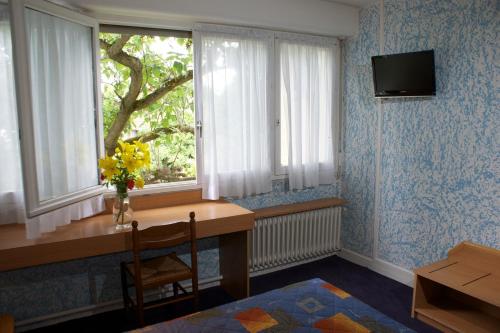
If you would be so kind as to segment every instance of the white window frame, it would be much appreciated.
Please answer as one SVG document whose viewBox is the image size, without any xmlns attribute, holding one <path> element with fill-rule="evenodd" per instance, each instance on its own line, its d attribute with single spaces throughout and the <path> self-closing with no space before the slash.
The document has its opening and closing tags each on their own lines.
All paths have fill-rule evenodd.
<svg viewBox="0 0 500 333">
<path fill-rule="evenodd" d="M 99 48 L 98 40 L 99 28 L 97 20 L 45 1 L 27 0 L 15 1 L 9 1 L 13 39 L 14 68 L 16 80 L 16 91 L 20 132 L 20 140 L 25 201 L 26 205 L 26 213 L 28 217 L 34 217 L 48 212 L 101 194 L 103 190 L 100 184 L 59 196 L 49 200 L 41 201 L 39 196 L 35 155 L 34 130 L 32 108 L 32 101 L 29 54 L 25 24 L 25 7 L 85 26 L 90 27 L 92 31 L 93 48 L 94 92 L 94 109 L 97 158 L 103 155 L 104 146 L 101 134 L 103 121 L 101 111 L 100 76 L 99 65 L 100 61 L 98 52 Z M 96 164 L 96 175 L 100 174 Z"/>
<path fill-rule="evenodd" d="M 279 179 L 287 178 L 288 173 L 287 166 L 283 166 L 281 163 L 281 73 L 280 50 L 280 46 L 278 41 L 278 37 L 275 33 L 274 40 L 274 83 L 274 106 L 273 110 L 274 120 L 273 126 L 274 134 L 271 135 L 274 139 L 273 146 L 274 147 L 273 164 L 274 176 Z"/>
</svg>

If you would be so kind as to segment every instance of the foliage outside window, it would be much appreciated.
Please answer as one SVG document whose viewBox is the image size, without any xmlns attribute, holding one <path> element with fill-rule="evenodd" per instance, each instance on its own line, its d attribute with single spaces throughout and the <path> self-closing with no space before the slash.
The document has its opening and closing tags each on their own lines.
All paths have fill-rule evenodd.
<svg viewBox="0 0 500 333">
<path fill-rule="evenodd" d="M 101 58 L 101 75 L 103 99 L 104 136 L 105 149 L 108 155 L 113 155 L 119 139 L 131 143 L 139 139 L 150 146 L 151 156 L 151 168 L 141 172 L 146 184 L 155 184 L 193 180 L 196 176 L 195 136 L 194 131 L 195 118 L 193 96 L 193 72 L 192 39 L 138 34 L 120 34 L 102 32 L 100 36 Z"/>
</svg>

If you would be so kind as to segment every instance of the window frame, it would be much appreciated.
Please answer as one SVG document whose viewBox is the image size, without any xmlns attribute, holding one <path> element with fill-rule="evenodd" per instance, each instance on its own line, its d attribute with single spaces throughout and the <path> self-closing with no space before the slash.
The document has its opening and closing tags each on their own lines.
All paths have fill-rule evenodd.
<svg viewBox="0 0 500 333">
<path fill-rule="evenodd" d="M 103 122 L 101 108 L 100 79 L 99 65 L 100 61 L 97 51 L 99 47 L 98 41 L 99 27 L 97 20 L 93 18 L 45 1 L 25 0 L 9 1 L 10 10 L 14 60 L 14 68 L 20 139 L 24 193 L 26 209 L 26 215 L 31 218 L 98 195 L 103 192 L 102 186 L 99 182 L 99 170 L 96 164 L 97 184 L 86 188 L 75 191 L 47 200 L 41 201 L 39 196 L 38 179 L 36 168 L 35 152 L 34 129 L 32 103 L 31 77 L 28 40 L 25 23 L 25 7 L 34 10 L 91 28 L 92 32 L 93 75 L 94 79 L 94 114 L 97 158 L 101 157 L 104 151 L 104 145 L 101 135 Z"/>
<path fill-rule="evenodd" d="M 288 174 L 287 166 L 281 165 L 281 152 L 282 148 L 281 139 L 281 77 L 280 44 L 278 40 L 278 36 L 275 34 L 273 42 L 274 42 L 274 87 L 273 91 L 274 95 L 274 111 L 273 109 L 274 119 L 273 128 L 274 132 L 271 136 L 274 138 L 273 147 L 274 147 L 273 164 L 273 170 L 275 178 L 287 178 Z"/>
<path fill-rule="evenodd" d="M 195 143 L 196 179 L 176 182 L 168 182 L 156 184 L 150 184 L 146 185 L 141 189 L 135 189 L 128 192 L 129 197 L 191 190 L 196 189 L 201 189 L 202 163 L 201 159 L 202 153 L 200 133 L 202 133 L 201 118 L 198 111 L 195 106 L 196 90 L 194 77 L 195 73 L 194 67 L 196 62 L 193 51 L 193 91 L 194 121 Z M 194 49 L 194 40 L 192 36 L 192 29 L 187 29 L 167 27 L 149 26 L 146 24 L 135 25 L 129 22 L 109 22 L 106 20 L 99 20 L 99 32 L 118 33 L 138 34 L 147 35 L 185 38 L 189 36 L 192 40 Z M 104 193 L 106 198 L 113 197 L 115 193 L 114 189 L 108 188 Z M 104 127 L 101 128 L 100 133 L 104 141 Z M 102 96 L 101 85 L 100 80 L 98 88 Z M 103 117 L 103 111 L 101 107 L 100 116 Z M 100 61 L 100 53 L 98 50 L 97 55 Z M 99 67 L 99 76 L 101 69 Z M 99 33 L 97 37 L 99 41 Z"/>
<path fill-rule="evenodd" d="M 334 86 L 337 86 L 338 96 L 332 96 L 332 111 L 338 110 L 336 114 L 332 114 L 332 147 L 334 154 L 334 163 L 337 170 L 335 179 L 339 179 L 340 161 L 342 157 L 341 144 L 342 126 L 341 122 L 342 104 L 342 65 L 341 67 L 342 46 L 341 42 L 338 38 L 296 33 L 282 32 L 275 31 L 274 36 L 274 45 L 275 87 L 273 91 L 275 95 L 274 119 L 275 119 L 273 128 L 275 132 L 272 136 L 274 140 L 273 144 L 274 148 L 274 154 L 273 158 L 274 168 L 274 179 L 284 179 L 288 178 L 288 167 L 281 164 L 281 151 L 282 147 L 281 140 L 281 62 L 280 41 L 290 41 L 299 44 L 310 45 L 324 47 L 331 47 L 334 53 L 332 79 L 332 93 L 336 92 Z M 338 71 L 338 76 L 335 71 L 336 67 Z"/>
</svg>

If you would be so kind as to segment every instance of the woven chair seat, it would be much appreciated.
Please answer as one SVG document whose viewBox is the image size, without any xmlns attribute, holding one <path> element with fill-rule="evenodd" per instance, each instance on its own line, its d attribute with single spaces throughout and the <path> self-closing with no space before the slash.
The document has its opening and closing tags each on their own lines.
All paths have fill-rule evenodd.
<svg viewBox="0 0 500 333">
<path fill-rule="evenodd" d="M 185 280 L 191 278 L 191 269 L 174 253 L 170 253 L 170 254 L 141 261 L 141 274 L 144 285 L 149 285 L 168 284 L 177 281 Z M 128 263 L 126 266 L 130 274 L 135 278 L 135 269 L 133 263 Z"/>
</svg>

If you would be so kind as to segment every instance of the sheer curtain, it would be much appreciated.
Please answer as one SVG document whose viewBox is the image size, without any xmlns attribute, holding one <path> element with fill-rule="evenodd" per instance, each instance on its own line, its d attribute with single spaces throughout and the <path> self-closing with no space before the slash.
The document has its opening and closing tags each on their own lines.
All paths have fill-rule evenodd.
<svg viewBox="0 0 500 333">
<path fill-rule="evenodd" d="M 8 10 L 8 6 L 0 3 L 0 110 L 0 145 L 2 148 L 2 167 L 0 173 L 0 224 L 15 223 L 22 220 L 24 212 L 22 185 L 22 179 L 18 140 L 19 136 L 17 122 L 14 80 L 12 60 L 12 50 L 10 24 Z"/>
<path fill-rule="evenodd" d="M 334 182 L 336 168 L 334 147 L 336 146 L 337 134 L 333 132 L 337 127 L 338 118 L 339 90 L 337 81 L 339 66 L 339 50 L 335 40 L 290 34 L 283 34 L 278 38 L 280 69 L 280 91 L 281 159 L 282 165 L 287 167 L 290 189 L 297 189 L 317 186 L 321 184 L 330 184 Z"/>
<path fill-rule="evenodd" d="M 46 199 L 51 196 L 45 193 L 59 193 L 63 187 L 51 184 L 50 179 L 56 178 L 69 184 L 67 189 L 83 186 L 90 181 L 84 177 L 97 177 L 95 155 L 95 135 L 89 139 L 89 133 L 81 128 L 91 126 L 87 114 L 77 114 L 73 120 L 73 124 L 63 123 L 59 118 L 65 118 L 65 114 L 74 114 L 73 110 L 78 109 L 82 98 L 77 97 L 80 93 L 88 99 L 88 93 L 79 81 L 84 80 L 93 75 L 92 70 L 86 75 L 86 67 L 68 72 L 69 67 L 78 67 L 76 63 L 50 52 L 58 52 L 63 48 L 70 49 L 68 57 L 73 56 L 78 60 L 84 50 L 73 45 L 77 36 L 63 33 L 68 30 L 64 25 L 56 26 L 42 20 L 33 18 L 33 13 L 27 13 L 27 24 L 32 63 L 34 107 L 38 109 L 38 114 L 58 109 L 60 113 L 55 115 L 49 122 L 56 122 L 50 127 L 38 126 L 37 144 L 44 145 L 43 137 L 65 134 L 60 137 L 60 145 L 72 149 L 74 153 L 63 156 L 67 161 L 56 160 L 47 150 L 53 149 L 50 144 L 44 147 L 35 147 L 42 152 L 37 158 L 37 166 L 42 174 L 41 191 Z M 12 45 L 7 5 L 0 4 L 0 89 L 0 143 L 3 152 L 2 170 L 0 174 L 0 224 L 17 223 L 27 223 L 27 238 L 36 238 L 43 232 L 53 231 L 57 226 L 67 224 L 72 220 L 76 220 L 96 214 L 104 210 L 104 204 L 102 195 L 59 209 L 32 219 L 26 218 L 24 201 L 17 115 L 12 58 Z M 84 161 L 90 148 L 78 146 L 80 142 L 88 142 L 94 145 L 93 175 L 90 172 L 90 163 Z M 71 45 L 54 42 L 45 40 L 39 44 L 38 34 L 53 34 Z M 64 82 L 58 84 L 45 78 L 49 74 L 62 76 L 62 72 L 69 74 Z M 66 104 L 61 108 L 61 102 L 65 97 L 61 94 L 69 89 L 73 90 L 73 95 L 67 97 Z M 81 163 L 85 163 L 84 171 L 75 172 L 75 168 Z M 43 98 L 54 100 L 54 104 L 43 104 Z M 45 15 L 51 20 L 56 18 L 36 11 L 35 15 Z M 79 142 L 72 141 L 70 137 L 78 138 Z M 62 68 L 60 73 L 56 68 Z"/>
<path fill-rule="evenodd" d="M 91 28 L 31 9 L 25 9 L 29 50 L 33 116 L 34 127 L 36 164 L 39 196 L 41 201 L 47 200 L 98 184 L 97 159 L 95 125 L 95 114 L 92 37 Z"/>
<path fill-rule="evenodd" d="M 201 135 L 203 154 L 202 182 L 203 188 L 203 197 L 207 199 L 217 199 L 221 196 L 239 197 L 272 191 L 271 174 L 269 128 L 270 89 L 269 84 L 269 61 L 271 49 L 271 34 L 242 28 L 228 28 L 198 26 L 194 33 L 195 61 L 196 106 L 203 125 Z"/>
</svg>

